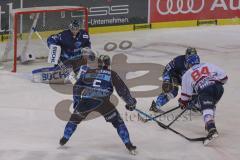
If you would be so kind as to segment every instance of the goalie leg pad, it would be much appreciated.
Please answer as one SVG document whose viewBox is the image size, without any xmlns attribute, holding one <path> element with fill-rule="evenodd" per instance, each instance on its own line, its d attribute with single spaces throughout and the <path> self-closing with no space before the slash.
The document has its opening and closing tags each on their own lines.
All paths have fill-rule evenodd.
<svg viewBox="0 0 240 160">
<path fill-rule="evenodd" d="M 68 75 L 69 74 L 65 72 L 67 71 L 63 71 L 60 67 L 56 66 L 58 67 L 47 67 L 33 70 L 32 72 L 33 78 L 33 82 L 42 83 L 46 83 L 61 84 L 65 83 L 65 80 Z"/>
</svg>

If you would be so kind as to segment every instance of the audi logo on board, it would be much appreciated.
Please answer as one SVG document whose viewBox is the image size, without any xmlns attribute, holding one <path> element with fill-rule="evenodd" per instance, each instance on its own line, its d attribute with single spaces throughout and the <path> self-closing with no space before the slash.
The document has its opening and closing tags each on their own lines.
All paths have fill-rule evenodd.
<svg viewBox="0 0 240 160">
<path fill-rule="evenodd" d="M 232 11 L 236 10 L 240 10 L 240 0 L 156 0 L 156 7 L 158 14 L 163 15 L 170 15 L 183 14 L 187 14 L 191 13 L 192 14 L 196 14 L 201 12 L 206 9 L 209 9 L 206 11 L 215 11 L 216 9 L 224 11 L 232 10 Z M 208 6 L 211 8 L 206 8 Z"/>
<path fill-rule="evenodd" d="M 194 13 L 198 13 L 202 11 L 205 5 L 205 0 L 198 0 L 196 1 L 200 1 L 200 5 L 195 4 L 196 0 L 158 0 L 157 3 L 157 11 L 162 15 L 167 15 L 171 14 L 173 15 L 178 14 L 182 13 L 180 14 Z M 163 3 L 164 2 L 166 3 Z"/>
</svg>

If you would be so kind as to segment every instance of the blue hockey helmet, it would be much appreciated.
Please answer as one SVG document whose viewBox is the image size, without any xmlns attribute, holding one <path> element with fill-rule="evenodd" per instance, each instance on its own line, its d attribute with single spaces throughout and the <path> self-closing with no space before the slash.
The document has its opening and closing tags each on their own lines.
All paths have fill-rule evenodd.
<svg viewBox="0 0 240 160">
<path fill-rule="evenodd" d="M 71 23 L 69 25 L 69 29 L 72 31 L 79 31 L 81 28 L 81 22 L 77 20 L 75 20 L 71 21 Z"/>
<path fill-rule="evenodd" d="M 196 54 L 189 54 L 191 55 L 187 55 L 186 58 L 186 65 L 189 69 L 192 65 L 193 66 L 200 63 L 200 57 Z"/>
</svg>

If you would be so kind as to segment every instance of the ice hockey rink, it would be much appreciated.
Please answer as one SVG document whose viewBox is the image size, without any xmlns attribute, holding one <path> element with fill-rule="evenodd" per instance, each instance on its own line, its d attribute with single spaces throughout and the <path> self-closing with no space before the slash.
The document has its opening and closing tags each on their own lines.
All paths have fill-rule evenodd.
<svg viewBox="0 0 240 160">
<path fill-rule="evenodd" d="M 127 63 L 156 63 L 165 65 L 169 61 L 177 55 L 184 54 L 185 50 L 188 46 L 195 47 L 198 51 L 202 62 L 209 62 L 217 65 L 223 68 L 228 75 L 229 80 L 225 87 L 225 92 L 221 100 L 217 106 L 216 119 L 216 123 L 219 133 L 218 139 L 206 147 L 200 142 L 190 142 L 169 130 L 165 130 L 160 127 L 154 122 L 143 123 L 138 120 L 136 111 L 131 112 L 127 112 L 121 99 L 117 107 L 121 113 L 129 130 L 131 139 L 138 149 L 138 154 L 135 156 L 129 155 L 112 125 L 105 122 L 103 117 L 81 123 L 69 142 L 63 148 L 59 148 L 59 140 L 62 136 L 66 121 L 60 120 L 55 114 L 55 106 L 61 101 L 65 99 L 71 99 L 71 95 L 59 93 L 52 89 L 48 84 L 32 83 L 31 78 L 31 70 L 39 67 L 43 64 L 23 66 L 18 66 L 19 73 L 12 73 L 0 69 L 0 160 L 115 160 L 217 160 L 240 160 L 240 130 L 239 126 L 240 122 L 240 110 L 239 106 L 240 102 L 239 94 L 240 84 L 240 53 L 240 26 L 203 26 L 201 27 L 187 28 L 140 30 L 142 31 L 101 34 L 91 35 L 92 46 L 101 53 L 105 53 L 111 56 L 122 53 L 128 56 Z M 172 127 L 187 136 L 192 138 L 205 136 L 204 126 L 201 115 L 193 114 L 190 119 L 177 121 Z M 124 40 L 132 41 L 133 45 L 129 50 L 120 50 L 118 47 L 115 51 L 107 52 L 103 50 L 105 43 L 112 42 L 118 44 Z M 147 112 L 153 98 L 137 98 L 138 101 L 137 108 Z M 154 86 L 141 86 L 139 87 L 131 88 L 132 91 L 137 90 L 146 91 L 151 90 Z M 164 111 L 177 106 L 177 99 L 162 108 Z M 145 72 L 138 72 L 132 73 L 135 77 Z M 164 123 L 170 123 L 165 118 Z M 131 79 L 131 73 L 127 74 Z M 179 110 L 173 114 L 179 114 Z"/>
</svg>

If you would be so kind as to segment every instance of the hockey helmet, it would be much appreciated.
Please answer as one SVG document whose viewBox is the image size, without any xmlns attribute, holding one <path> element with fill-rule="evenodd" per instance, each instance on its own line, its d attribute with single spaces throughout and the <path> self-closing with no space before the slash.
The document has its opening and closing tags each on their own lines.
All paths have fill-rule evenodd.
<svg viewBox="0 0 240 160">
<path fill-rule="evenodd" d="M 189 46 L 186 50 L 185 54 L 186 56 L 194 54 L 197 54 L 197 52 L 195 48 L 190 47 Z"/>
<path fill-rule="evenodd" d="M 109 65 L 110 67 L 111 62 L 110 57 L 107 55 L 100 55 L 98 58 L 98 67 L 101 68 L 108 68 Z"/>
<path fill-rule="evenodd" d="M 186 58 L 186 64 L 189 69 L 190 67 L 200 63 L 200 57 L 196 54 L 190 54 L 192 55 L 187 55 Z"/>
<path fill-rule="evenodd" d="M 77 20 L 75 20 L 71 21 L 71 23 L 69 25 L 69 29 L 72 31 L 79 31 L 81 28 L 81 22 Z"/>
</svg>

